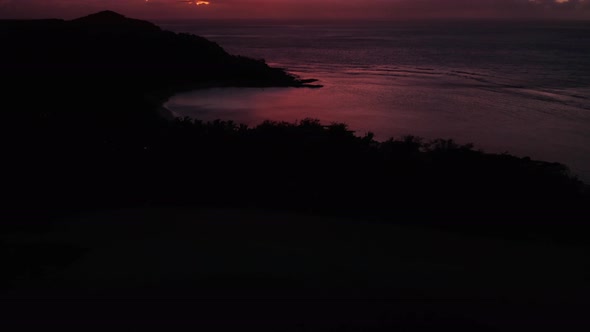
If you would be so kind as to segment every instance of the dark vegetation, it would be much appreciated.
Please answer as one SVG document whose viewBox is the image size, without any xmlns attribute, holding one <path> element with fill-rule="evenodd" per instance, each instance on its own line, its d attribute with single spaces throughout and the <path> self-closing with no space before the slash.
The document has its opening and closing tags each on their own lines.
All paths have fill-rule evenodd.
<svg viewBox="0 0 590 332">
<path fill-rule="evenodd" d="M 208 123 L 190 119 L 166 120 L 157 112 L 161 103 L 176 91 L 204 86 L 306 86 L 307 81 L 292 76 L 280 69 L 270 68 L 262 61 L 227 54 L 221 47 L 200 37 L 163 31 L 149 22 L 128 19 L 112 12 L 104 12 L 72 21 L 0 21 L 2 104 L 3 157 L 6 177 L 3 213 L 22 217 L 49 217 L 79 211 L 132 206 L 187 206 L 251 207 L 366 218 L 400 223 L 433 224 L 488 231 L 550 233 L 581 226 L 588 216 L 588 194 L 585 185 L 569 174 L 565 166 L 506 155 L 487 154 L 449 140 L 424 141 L 414 136 L 378 143 L 369 135 L 358 137 L 343 124 L 325 126 L 314 120 L 305 120 L 295 124 L 266 122 L 254 128 L 223 121 Z"/>
</svg>

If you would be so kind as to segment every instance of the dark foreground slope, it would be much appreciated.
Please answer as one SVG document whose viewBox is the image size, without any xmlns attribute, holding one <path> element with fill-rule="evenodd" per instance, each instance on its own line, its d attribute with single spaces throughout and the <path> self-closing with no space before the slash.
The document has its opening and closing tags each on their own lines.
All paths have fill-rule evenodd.
<svg viewBox="0 0 590 332">
<path fill-rule="evenodd" d="M 26 237 L 0 235 L 0 240 L 10 244 L 21 257 L 3 257 L 3 281 L 0 285 L 0 304 L 9 304 L 3 311 L 2 326 L 15 324 L 9 330 L 70 327 L 74 330 L 157 331 L 167 330 L 240 331 L 408 331 L 454 331 L 458 332 L 489 331 L 587 331 L 590 326 L 586 311 L 590 294 L 588 255 L 588 248 L 548 243 L 532 243 L 385 224 L 370 223 L 362 219 L 315 217 L 299 214 L 239 209 L 165 209 L 144 208 L 107 211 L 91 216 L 72 218 L 50 232 Z"/>
</svg>

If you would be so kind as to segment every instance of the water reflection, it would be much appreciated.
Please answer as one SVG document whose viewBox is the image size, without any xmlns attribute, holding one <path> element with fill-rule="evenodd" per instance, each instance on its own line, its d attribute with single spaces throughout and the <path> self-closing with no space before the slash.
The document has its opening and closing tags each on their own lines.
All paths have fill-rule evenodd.
<svg viewBox="0 0 590 332">
<path fill-rule="evenodd" d="M 472 73 L 443 72 L 418 68 L 392 69 L 382 68 L 378 71 L 374 68 L 363 72 L 358 69 L 335 73 L 319 73 L 323 89 L 272 88 L 218 88 L 201 90 L 180 94 L 171 99 L 166 106 L 178 116 L 188 116 L 205 121 L 219 119 L 231 120 L 253 126 L 267 120 L 292 122 L 306 118 L 316 118 L 326 123 L 335 122 L 344 122 L 361 135 L 371 130 L 380 139 L 410 134 L 431 138 L 453 138 L 461 142 L 471 142 L 484 149 L 497 152 L 508 152 L 547 160 L 564 162 L 586 178 L 590 176 L 590 135 L 587 130 L 590 119 L 587 102 L 575 98 L 576 91 L 518 88 L 500 81 L 484 80 Z M 300 73 L 303 77 L 309 77 L 310 73 Z"/>
</svg>

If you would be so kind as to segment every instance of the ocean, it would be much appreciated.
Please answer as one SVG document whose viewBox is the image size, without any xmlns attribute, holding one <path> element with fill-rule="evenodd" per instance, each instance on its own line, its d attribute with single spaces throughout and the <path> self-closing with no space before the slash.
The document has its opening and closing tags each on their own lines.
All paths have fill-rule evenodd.
<svg viewBox="0 0 590 332">
<path fill-rule="evenodd" d="M 177 116 L 187 116 L 207 121 L 216 119 L 231 120 L 253 126 L 265 120 L 288 121 L 315 118 L 325 123 L 344 122 L 360 136 L 372 131 L 379 140 L 411 134 L 428 139 L 451 138 L 460 143 L 473 143 L 476 147 L 489 152 L 503 152 L 567 164 L 574 173 L 586 181 L 590 181 L 590 22 L 440 21 L 374 22 L 300 22 L 244 21 L 178 21 L 158 22 L 163 28 L 178 32 L 188 32 L 203 36 L 218 43 L 230 53 L 265 59 L 269 65 L 280 67 L 304 78 L 316 78 L 324 87 L 320 89 L 282 88 L 214 88 L 179 94 L 170 99 L 165 106 Z"/>
</svg>

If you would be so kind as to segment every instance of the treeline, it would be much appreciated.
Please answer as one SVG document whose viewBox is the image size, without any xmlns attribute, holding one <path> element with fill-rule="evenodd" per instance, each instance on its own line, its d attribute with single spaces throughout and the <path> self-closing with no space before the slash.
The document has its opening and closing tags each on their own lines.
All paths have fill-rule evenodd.
<svg viewBox="0 0 590 332">
<path fill-rule="evenodd" d="M 377 143 L 370 134 L 356 137 L 344 124 L 321 125 L 320 121 L 309 119 L 296 123 L 266 122 L 252 128 L 229 121 L 204 122 L 185 118 L 169 122 L 163 120 L 149 127 L 137 127 L 134 131 L 75 137 L 67 130 L 60 131 L 54 126 L 45 129 L 51 132 L 39 132 L 23 154 L 17 176 L 13 180 L 11 197 L 17 199 L 13 205 L 24 215 L 39 213 L 54 216 L 109 208 L 153 206 L 231 207 L 286 210 L 295 212 L 343 216 L 379 221 L 432 225 L 491 231 L 530 231 L 554 232 L 581 226 L 588 215 L 588 198 L 586 186 L 570 174 L 564 165 L 531 160 L 504 154 L 488 154 L 450 140 L 427 141 L 411 136 Z M 84 124 L 79 124 L 78 133 L 84 132 Z"/>
</svg>

